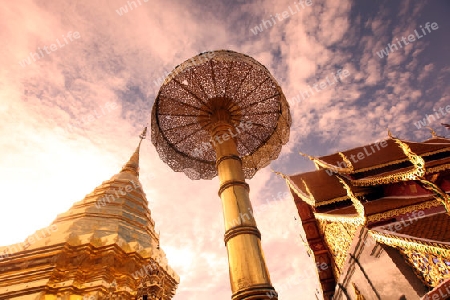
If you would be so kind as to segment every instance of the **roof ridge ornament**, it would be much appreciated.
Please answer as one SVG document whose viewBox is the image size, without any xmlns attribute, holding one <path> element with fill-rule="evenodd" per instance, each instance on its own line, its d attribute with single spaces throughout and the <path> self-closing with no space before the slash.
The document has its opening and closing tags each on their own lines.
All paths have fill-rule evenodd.
<svg viewBox="0 0 450 300">
<path fill-rule="evenodd" d="M 299 154 L 311 160 L 315 164 L 317 169 L 319 169 L 319 166 L 323 168 L 331 170 L 336 173 L 341 173 L 350 174 L 354 172 L 354 168 L 351 162 L 343 153 L 339 152 L 339 154 L 343 160 L 346 165 L 346 167 L 345 168 L 338 166 L 332 165 L 324 161 L 319 158 L 305 154 L 301 152 L 299 152 Z"/>
<path fill-rule="evenodd" d="M 411 163 L 413 164 L 415 171 L 412 175 L 414 175 L 410 179 L 415 180 L 424 176 L 425 174 L 425 162 L 423 158 L 415 153 L 410 149 L 409 145 L 396 138 L 393 138 L 395 142 L 399 145 L 403 152 L 408 158 Z"/>
<path fill-rule="evenodd" d="M 281 172 L 273 170 L 274 169 L 270 168 L 270 171 L 279 176 L 283 178 L 284 179 L 288 179 L 288 176 Z"/>
<path fill-rule="evenodd" d="M 358 219 L 360 220 L 360 224 L 362 225 L 366 223 L 365 209 L 363 204 L 361 202 L 355 195 L 348 184 L 347 183 L 341 176 L 337 175 L 336 176 L 340 182 L 343 186 L 343 187 L 346 191 L 347 196 L 349 197 L 355 208 L 358 214 Z"/>
<path fill-rule="evenodd" d="M 425 127 L 429 129 L 432 136 L 432 138 L 438 138 L 442 136 L 437 135 L 437 134 L 433 128 L 429 126 Z"/>
<path fill-rule="evenodd" d="M 347 170 L 348 168 L 351 172 L 352 173 L 354 172 L 354 168 L 350 160 L 341 152 L 339 152 L 339 156 L 340 155 L 347 166 Z"/>
<path fill-rule="evenodd" d="M 308 187 L 304 181 L 302 178 L 302 180 L 306 190 L 307 194 L 306 194 L 302 191 L 301 187 L 294 183 L 292 181 L 289 176 L 277 171 L 271 170 L 273 172 L 283 178 L 286 182 L 288 186 L 288 188 L 292 189 L 297 196 L 303 201 L 307 203 L 307 204 L 311 206 L 315 206 L 315 199 L 313 198 L 308 198 L 312 195 Z"/>
<path fill-rule="evenodd" d="M 395 139 L 395 138 L 392 134 L 392 133 L 388 127 L 387 129 L 388 135 L 391 139 Z"/>
</svg>

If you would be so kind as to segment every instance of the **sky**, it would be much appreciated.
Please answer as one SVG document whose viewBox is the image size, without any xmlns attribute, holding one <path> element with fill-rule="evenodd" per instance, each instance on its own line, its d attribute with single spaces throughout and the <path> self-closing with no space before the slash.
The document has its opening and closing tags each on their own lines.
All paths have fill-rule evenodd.
<svg viewBox="0 0 450 300">
<path fill-rule="evenodd" d="M 0 159 L 0 246 L 22 241 L 37 230 L 48 226 L 57 216 L 120 170 L 136 148 L 142 128 L 150 122 L 150 112 L 162 80 L 175 66 L 204 51 L 227 49 L 247 54 L 265 65 L 277 80 L 289 102 L 292 121 L 290 140 L 283 148 L 278 158 L 248 181 L 257 223 L 262 235 L 262 244 L 272 281 L 282 299 L 316 299 L 318 284 L 313 262 L 300 239 L 305 234 L 298 222 L 298 213 L 284 181 L 270 170 L 291 174 L 314 170 L 313 164 L 297 152 L 320 156 L 386 139 L 388 127 L 395 136 L 405 140 L 421 141 L 431 137 L 427 125 L 443 136 L 450 134 L 439 123 L 450 123 L 450 38 L 450 3 L 446 1 L 357 1 L 335 0 L 287 1 L 188 1 L 135 0 L 89 1 L 38 1 L 22 0 L 20 4 L 5 0 L 0 7 Z M 182 278 L 174 300 L 230 299 L 230 293 L 221 204 L 217 195 L 218 181 L 191 181 L 183 174 L 174 172 L 162 162 L 148 138 L 141 147 L 141 179 L 169 264 Z"/>
</svg>

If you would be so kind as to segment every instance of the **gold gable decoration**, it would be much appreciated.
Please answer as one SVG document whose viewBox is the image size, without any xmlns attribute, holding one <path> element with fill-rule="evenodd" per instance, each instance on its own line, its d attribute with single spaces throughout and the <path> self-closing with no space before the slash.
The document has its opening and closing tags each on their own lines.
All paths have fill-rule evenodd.
<svg viewBox="0 0 450 300">
<path fill-rule="evenodd" d="M 347 257 L 347 254 L 356 232 L 360 226 L 359 224 L 349 223 L 344 223 L 339 221 L 333 222 L 323 219 L 317 219 L 319 227 L 319 229 L 324 237 L 324 239 L 329 248 L 331 254 L 332 254 L 334 262 L 333 267 L 335 278 L 339 278 L 341 272 L 343 268 L 345 261 Z"/>
<path fill-rule="evenodd" d="M 426 240 L 421 240 L 385 233 L 370 230 L 370 235 L 378 242 L 395 248 L 399 250 L 401 254 L 405 257 L 407 261 L 414 269 L 419 278 L 427 285 L 433 288 L 445 280 L 450 278 L 450 245 L 442 244 Z"/>
<path fill-rule="evenodd" d="M 422 252 L 411 250 L 399 250 L 402 254 L 407 260 L 410 265 L 411 265 L 418 276 L 427 286 L 431 287 L 435 287 L 440 284 L 446 280 L 450 279 L 450 258 L 437 254 L 424 253 Z"/>
</svg>

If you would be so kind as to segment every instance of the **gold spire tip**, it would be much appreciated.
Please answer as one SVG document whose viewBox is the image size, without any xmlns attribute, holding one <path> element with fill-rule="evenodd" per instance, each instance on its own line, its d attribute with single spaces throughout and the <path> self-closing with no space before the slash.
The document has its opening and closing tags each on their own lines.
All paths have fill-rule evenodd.
<svg viewBox="0 0 450 300">
<path fill-rule="evenodd" d="M 144 139 L 146 139 L 147 130 L 147 126 L 145 126 L 143 131 L 139 136 L 141 140 Z"/>
</svg>

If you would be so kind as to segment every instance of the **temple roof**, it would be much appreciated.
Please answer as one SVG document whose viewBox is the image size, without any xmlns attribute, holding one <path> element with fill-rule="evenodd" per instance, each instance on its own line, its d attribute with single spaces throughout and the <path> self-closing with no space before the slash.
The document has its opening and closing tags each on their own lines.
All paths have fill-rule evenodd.
<svg viewBox="0 0 450 300">
<path fill-rule="evenodd" d="M 384 231 L 387 231 L 393 234 L 398 234 L 409 237 L 414 238 L 433 241 L 438 242 L 450 243 L 450 231 L 448 230 L 450 227 L 450 216 L 446 213 L 440 213 L 432 214 L 424 217 L 418 218 L 420 217 L 405 219 L 397 223 L 398 227 L 396 229 L 395 224 L 391 224 L 388 226 L 379 227 Z"/>
<path fill-rule="evenodd" d="M 450 139 L 444 137 L 436 136 L 424 141 L 423 143 L 449 143 L 450 145 Z"/>
<path fill-rule="evenodd" d="M 337 176 L 330 175 L 329 170 L 321 169 L 319 170 L 284 177 L 292 187 L 295 192 L 306 202 L 311 205 L 317 206 L 348 199 L 347 193 L 341 182 L 339 180 Z M 362 195 L 366 193 L 371 189 L 368 188 L 349 185 L 355 195 Z"/>
<path fill-rule="evenodd" d="M 430 174 L 450 169 L 450 139 L 433 137 L 433 141 L 439 141 L 439 143 L 433 142 L 421 142 L 421 143 L 405 141 L 393 138 L 377 143 L 378 147 L 373 144 L 363 146 L 317 158 L 302 154 L 308 157 L 315 163 L 318 170 L 292 175 L 282 175 L 295 192 L 307 203 L 314 206 L 321 206 L 336 202 L 348 200 L 347 192 L 340 180 L 344 180 L 355 196 L 363 196 L 374 192 L 378 186 L 417 178 L 423 174 Z M 364 158 L 358 160 L 358 152 L 360 158 L 364 153 Z"/>
<path fill-rule="evenodd" d="M 359 226 L 367 227 L 378 242 L 403 249 L 414 249 L 425 246 L 434 254 L 444 249 L 450 253 L 450 235 L 447 230 L 450 225 L 450 217 L 444 213 L 450 205 L 450 198 L 445 194 L 450 188 L 450 140 L 434 136 L 433 139 L 420 143 L 400 140 L 392 137 L 387 140 L 316 158 L 305 155 L 315 163 L 317 170 L 293 175 L 280 174 L 285 180 L 294 198 L 310 248 L 314 251 L 316 262 L 320 254 L 330 258 L 338 267 L 334 269 L 334 277 L 339 278 L 341 265 L 348 252 L 347 247 L 353 239 L 355 229 Z M 409 218 L 413 212 L 421 212 L 421 218 L 393 230 L 386 230 L 387 225 L 398 224 Z M 331 290 L 322 282 L 323 291 Z"/>
</svg>

